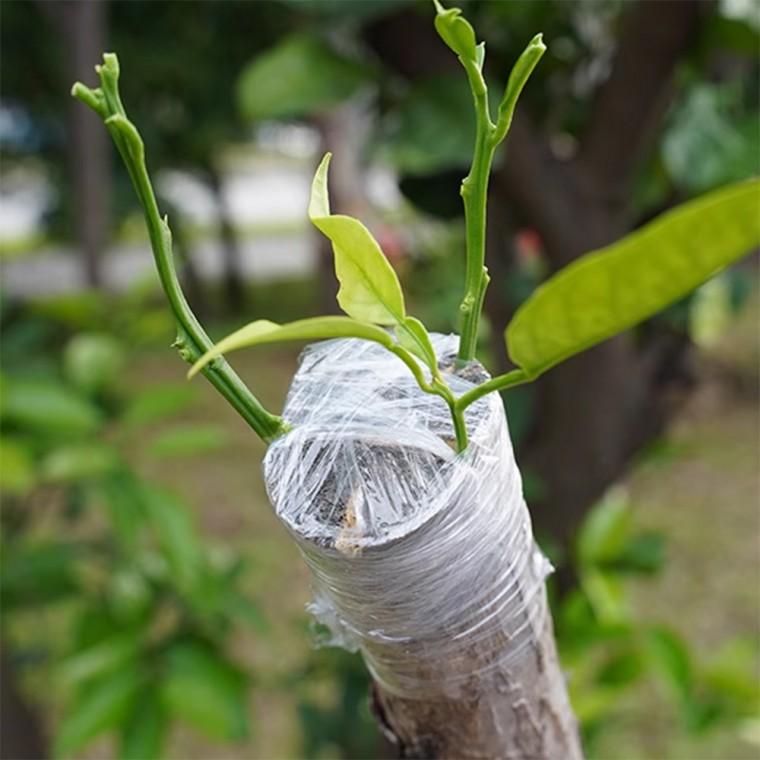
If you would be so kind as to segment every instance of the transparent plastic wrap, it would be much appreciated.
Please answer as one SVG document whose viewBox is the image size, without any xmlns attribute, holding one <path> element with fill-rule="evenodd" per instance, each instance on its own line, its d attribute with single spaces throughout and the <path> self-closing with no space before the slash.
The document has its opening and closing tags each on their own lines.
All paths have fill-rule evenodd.
<svg viewBox="0 0 760 760">
<path fill-rule="evenodd" d="M 458 696 L 466 684 L 504 666 L 539 636 L 546 612 L 543 585 L 551 566 L 535 545 L 500 395 L 492 393 L 467 408 L 466 421 L 471 442 L 462 454 L 455 454 L 453 428 L 448 408 L 441 398 L 422 392 L 403 363 L 375 343 L 351 339 L 327 341 L 305 349 L 283 413 L 294 429 L 271 445 L 263 464 L 269 496 L 277 514 L 296 539 L 315 581 L 311 613 L 331 631 L 333 643 L 362 653 L 375 679 L 388 691 L 405 697 Z M 458 338 L 434 335 L 432 341 L 443 366 L 452 365 Z M 461 376 L 446 377 L 457 396 L 473 386 Z M 487 376 L 474 366 L 478 382 Z"/>
</svg>

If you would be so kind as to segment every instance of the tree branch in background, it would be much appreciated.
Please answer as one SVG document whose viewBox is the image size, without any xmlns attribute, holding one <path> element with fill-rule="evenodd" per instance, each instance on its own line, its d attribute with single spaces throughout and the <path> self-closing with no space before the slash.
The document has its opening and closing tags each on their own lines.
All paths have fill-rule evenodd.
<svg viewBox="0 0 760 760">
<path fill-rule="evenodd" d="M 677 64 L 692 44 L 701 13 L 710 4 L 700 0 L 662 0 L 647 2 L 642 0 L 630 7 L 625 15 L 610 76 L 597 93 L 590 119 L 581 143 L 580 162 L 594 177 L 599 186 L 599 197 L 611 198 L 617 204 L 622 204 L 633 173 L 649 143 L 669 101 L 672 79 Z"/>
</svg>

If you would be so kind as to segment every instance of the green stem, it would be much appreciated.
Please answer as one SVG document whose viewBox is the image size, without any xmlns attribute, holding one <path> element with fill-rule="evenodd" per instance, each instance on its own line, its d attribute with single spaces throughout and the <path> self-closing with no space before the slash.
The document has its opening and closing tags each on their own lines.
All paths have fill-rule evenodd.
<svg viewBox="0 0 760 760">
<path fill-rule="evenodd" d="M 458 408 L 455 401 L 449 404 L 455 431 L 457 447 L 457 451 L 460 453 L 468 446 L 468 436 L 464 416 L 464 410 Z"/>
<path fill-rule="evenodd" d="M 528 382 L 534 378 L 521 369 L 516 369 L 506 374 L 495 377 L 473 388 L 465 393 L 456 400 L 456 408 L 459 412 L 463 412 L 468 406 L 490 392 L 505 390 L 512 387 Z"/>
<path fill-rule="evenodd" d="M 395 344 L 388 349 L 405 363 L 412 373 L 419 386 L 423 392 L 441 397 L 449 407 L 456 438 L 457 452 L 461 453 L 467 446 L 468 438 L 464 417 L 463 410 L 457 408 L 458 401 L 449 387 L 437 372 L 429 383 L 426 379 L 422 367 L 412 354 L 402 346 Z"/>
<path fill-rule="evenodd" d="M 481 73 L 474 62 L 461 60 L 467 72 L 473 94 L 476 114 L 476 138 L 473 160 L 469 174 L 462 182 L 461 193 L 464 205 L 466 233 L 466 272 L 465 293 L 460 306 L 461 320 L 461 335 L 458 356 L 460 363 L 471 361 L 475 356 L 479 321 L 489 277 L 485 266 L 486 222 L 486 207 L 489 177 L 496 143 L 493 138 L 495 127 L 490 118 L 486 86 Z"/>
<path fill-rule="evenodd" d="M 127 117 L 119 95 L 118 84 L 119 70 L 117 58 L 112 54 L 104 54 L 104 65 L 97 67 L 102 87 L 92 91 L 80 83 L 73 85 L 72 94 L 97 112 L 103 119 L 125 164 L 142 207 L 160 281 L 177 324 L 178 333 L 175 345 L 183 359 L 192 363 L 212 347 L 213 343 L 194 315 L 183 293 L 176 273 L 172 251 L 171 233 L 166 219 L 161 218 L 145 161 L 143 142 L 137 130 Z M 204 368 L 204 374 L 211 383 L 266 443 L 286 432 L 289 428 L 283 419 L 267 411 L 227 363 L 221 358 Z"/>
</svg>

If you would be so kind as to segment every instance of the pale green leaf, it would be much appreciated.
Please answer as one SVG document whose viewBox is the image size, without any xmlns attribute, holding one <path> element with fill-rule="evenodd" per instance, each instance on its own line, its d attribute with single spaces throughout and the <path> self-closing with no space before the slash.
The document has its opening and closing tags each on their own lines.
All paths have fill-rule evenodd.
<svg viewBox="0 0 760 760">
<path fill-rule="evenodd" d="M 336 316 L 326 316 L 299 320 L 284 325 L 280 325 L 267 320 L 257 320 L 236 331 L 219 342 L 198 360 L 189 371 L 189 377 L 193 376 L 216 357 L 234 350 L 261 344 L 293 340 L 309 340 L 344 337 L 355 337 L 377 342 L 387 347 L 393 344 L 391 336 L 383 329 L 371 324 L 366 324 L 348 317 Z"/>
<path fill-rule="evenodd" d="M 327 153 L 319 165 L 313 181 L 309 209 L 310 220 L 333 244 L 336 275 L 340 285 L 337 300 L 344 312 L 355 319 L 381 325 L 396 324 L 405 318 L 404 298 L 397 275 L 368 229 L 359 221 L 347 216 L 330 214 L 327 181 L 328 168 L 331 154 Z"/>
<path fill-rule="evenodd" d="M 760 182 L 755 180 L 725 187 L 667 212 L 645 226 L 606 248 L 587 254 L 548 280 L 519 308 L 505 333 L 509 357 L 530 377 L 534 377 L 565 359 L 639 323 L 681 298 L 722 269 L 749 252 L 760 243 Z"/>
<path fill-rule="evenodd" d="M 413 317 L 406 317 L 403 322 L 396 326 L 396 332 L 399 343 L 405 348 L 424 362 L 430 369 L 433 373 L 437 371 L 437 358 L 428 333 L 424 325 L 417 319 Z"/>
</svg>

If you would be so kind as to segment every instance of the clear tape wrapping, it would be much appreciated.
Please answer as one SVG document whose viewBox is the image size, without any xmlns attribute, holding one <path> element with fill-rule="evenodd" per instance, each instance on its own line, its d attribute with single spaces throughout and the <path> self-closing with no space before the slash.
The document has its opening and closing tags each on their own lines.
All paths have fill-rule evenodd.
<svg viewBox="0 0 760 760">
<path fill-rule="evenodd" d="M 294 536 L 313 576 L 314 598 L 308 609 L 331 631 L 331 643 L 362 653 L 373 676 L 386 690 L 405 697 L 458 696 L 477 679 L 506 666 L 537 638 L 545 613 L 544 579 L 552 568 L 536 546 L 499 394 L 487 395 L 467 408 L 466 421 L 470 442 L 465 452 L 456 455 L 450 411 L 441 398 L 422 392 L 403 363 L 376 343 L 342 338 L 309 346 L 303 353 L 283 411 L 293 430 L 270 446 L 263 464 L 268 492 L 277 515 Z M 453 363 L 457 336 L 433 335 L 434 346 L 442 364 Z M 473 386 L 460 376 L 446 376 L 457 396 Z"/>
</svg>

